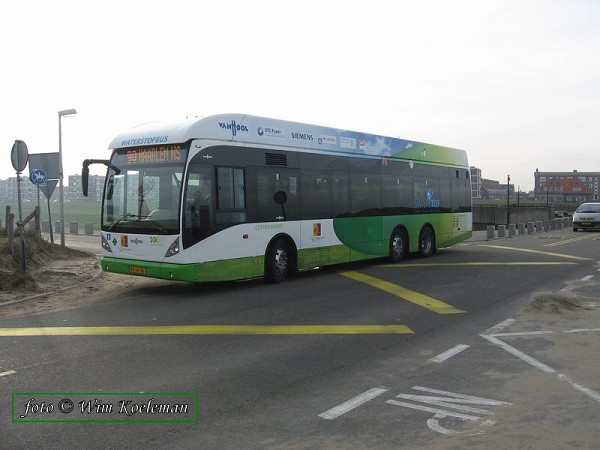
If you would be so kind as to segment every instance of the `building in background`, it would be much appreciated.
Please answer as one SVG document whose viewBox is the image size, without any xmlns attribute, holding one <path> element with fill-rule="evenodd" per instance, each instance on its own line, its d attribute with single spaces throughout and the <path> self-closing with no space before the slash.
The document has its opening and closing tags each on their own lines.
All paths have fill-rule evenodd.
<svg viewBox="0 0 600 450">
<path fill-rule="evenodd" d="M 566 203 L 580 203 L 600 200 L 599 187 L 600 172 L 581 172 L 574 170 L 571 172 L 540 172 L 537 168 L 534 174 L 535 184 L 534 189 L 536 201 L 544 201 Z"/>
<path fill-rule="evenodd" d="M 88 197 L 83 197 L 81 183 L 81 175 L 70 175 L 68 178 L 68 184 L 64 188 L 64 198 L 66 202 L 89 201 L 101 201 L 105 175 L 90 175 L 89 180 L 89 192 Z M 7 204 L 16 204 L 18 196 L 17 180 L 16 176 L 4 180 L 0 180 L 0 206 Z M 21 175 L 21 198 L 24 203 L 37 203 L 38 199 L 38 187 L 29 181 L 29 177 L 25 175 Z M 55 189 L 50 200 L 53 201 L 58 201 L 59 189 Z M 45 202 L 45 195 L 40 191 L 40 202 Z"/>
<path fill-rule="evenodd" d="M 482 180 L 481 176 L 482 172 L 481 169 L 471 165 L 470 170 L 471 185 L 472 195 L 472 199 L 482 199 Z"/>
</svg>

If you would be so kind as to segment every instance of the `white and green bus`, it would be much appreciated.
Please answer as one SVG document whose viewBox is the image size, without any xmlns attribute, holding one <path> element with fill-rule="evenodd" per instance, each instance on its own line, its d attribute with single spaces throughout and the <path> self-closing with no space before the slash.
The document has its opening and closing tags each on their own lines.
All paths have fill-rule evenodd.
<svg viewBox="0 0 600 450">
<path fill-rule="evenodd" d="M 288 274 L 317 267 L 386 256 L 391 262 L 399 262 L 409 251 L 427 258 L 437 250 L 470 238 L 472 222 L 469 168 L 465 151 L 417 142 L 344 130 L 240 114 L 226 114 L 168 124 L 145 124 L 119 135 L 111 142 L 112 154 L 109 161 L 85 160 L 83 174 L 84 193 L 87 189 L 88 164 L 102 162 L 108 166 L 103 196 L 101 220 L 102 248 L 102 269 L 108 272 L 194 282 L 233 280 L 260 277 L 275 282 L 283 281 Z"/>
</svg>

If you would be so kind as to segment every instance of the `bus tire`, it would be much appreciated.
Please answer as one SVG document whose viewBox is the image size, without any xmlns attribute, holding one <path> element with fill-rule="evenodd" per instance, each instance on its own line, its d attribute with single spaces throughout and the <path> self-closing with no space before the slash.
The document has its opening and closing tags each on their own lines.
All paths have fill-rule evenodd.
<svg viewBox="0 0 600 450">
<path fill-rule="evenodd" d="M 392 263 L 397 263 L 402 260 L 405 256 L 407 252 L 408 242 L 406 234 L 402 229 L 398 228 L 394 230 L 390 239 L 389 258 Z"/>
<path fill-rule="evenodd" d="M 427 226 L 421 230 L 419 237 L 419 246 L 418 253 L 421 258 L 426 258 L 432 255 L 435 251 L 435 236 L 433 231 L 431 227 Z"/>
<path fill-rule="evenodd" d="M 265 259 L 265 279 L 272 283 L 279 283 L 285 280 L 288 273 L 290 262 L 290 257 L 289 248 L 284 239 L 279 238 L 268 248 Z"/>
</svg>

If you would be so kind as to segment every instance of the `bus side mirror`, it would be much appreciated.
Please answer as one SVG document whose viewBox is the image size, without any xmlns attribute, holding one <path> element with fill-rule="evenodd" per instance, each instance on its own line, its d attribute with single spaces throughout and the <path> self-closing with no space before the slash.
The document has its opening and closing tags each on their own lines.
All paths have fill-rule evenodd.
<svg viewBox="0 0 600 450">
<path fill-rule="evenodd" d="M 87 197 L 88 195 L 89 172 L 89 168 L 88 165 L 84 164 L 82 168 L 82 188 L 83 196 Z"/>
</svg>

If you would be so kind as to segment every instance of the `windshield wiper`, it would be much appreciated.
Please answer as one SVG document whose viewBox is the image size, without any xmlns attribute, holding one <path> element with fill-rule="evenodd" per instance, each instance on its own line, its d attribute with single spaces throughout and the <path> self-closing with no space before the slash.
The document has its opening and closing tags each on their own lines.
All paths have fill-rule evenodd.
<svg viewBox="0 0 600 450">
<path fill-rule="evenodd" d="M 144 223 L 152 226 L 157 229 L 162 233 L 164 234 L 168 234 L 168 230 L 162 227 L 155 222 L 151 220 L 146 220 Z M 146 218 L 150 217 L 151 216 L 146 216 Z"/>
<path fill-rule="evenodd" d="M 134 214 L 130 213 L 126 213 L 114 223 L 109 227 L 109 231 L 113 231 L 116 226 L 121 222 L 126 219 L 130 219 L 136 217 L 138 217 Z"/>
</svg>

